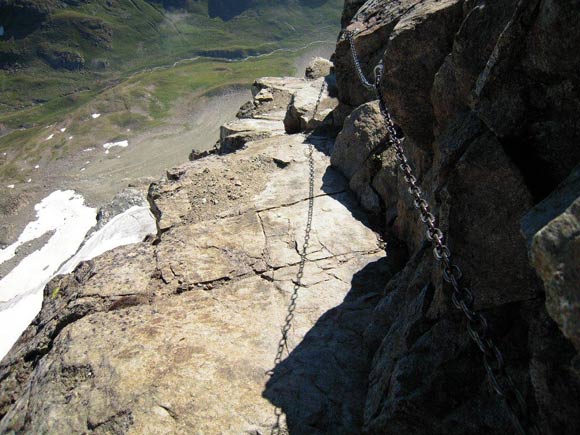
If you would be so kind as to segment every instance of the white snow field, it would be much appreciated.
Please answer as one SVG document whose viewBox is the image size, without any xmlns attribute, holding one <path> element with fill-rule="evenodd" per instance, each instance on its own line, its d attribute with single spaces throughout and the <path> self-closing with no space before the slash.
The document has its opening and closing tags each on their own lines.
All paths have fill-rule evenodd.
<svg viewBox="0 0 580 435">
<path fill-rule="evenodd" d="M 72 190 L 66 191 L 55 191 L 35 206 L 36 220 L 28 224 L 23 232 L 15 243 L 0 251 L 0 265 L 14 257 L 19 247 L 48 233 L 53 232 L 48 241 L 39 249 L 28 255 L 0 281 L 0 358 L 4 357 L 18 338 L 38 313 L 42 305 L 44 287 L 56 275 L 72 272 L 80 261 L 88 260 L 116 247 L 142 241 L 147 235 L 156 233 L 155 219 L 148 208 L 135 206 L 115 217 L 83 244 L 88 231 L 96 224 L 96 209 L 88 207 L 84 204 L 84 198 Z"/>
<path fill-rule="evenodd" d="M 108 154 L 111 148 L 116 147 L 120 147 L 124 148 L 128 147 L 129 144 L 127 140 L 122 140 L 124 141 L 112 142 L 111 142 L 103 144 L 103 148 L 105 148 L 105 153 Z"/>
</svg>

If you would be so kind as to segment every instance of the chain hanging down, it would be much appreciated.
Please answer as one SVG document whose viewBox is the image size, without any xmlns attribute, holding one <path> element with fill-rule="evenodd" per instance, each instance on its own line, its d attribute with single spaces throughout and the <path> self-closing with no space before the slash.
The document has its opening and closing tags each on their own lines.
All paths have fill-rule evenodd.
<svg viewBox="0 0 580 435">
<path fill-rule="evenodd" d="M 491 334 L 487 320 L 483 315 L 473 310 L 474 296 L 471 290 L 461 285 L 462 277 L 462 270 L 453 262 L 449 248 L 444 242 L 444 236 L 441 230 L 436 225 L 436 220 L 417 182 L 402 146 L 404 138 L 400 137 L 390 114 L 385 104 L 380 85 L 384 71 L 382 61 L 374 68 L 375 80 L 372 86 L 378 98 L 380 110 L 385 120 L 390 144 L 394 148 L 399 165 L 414 201 L 414 207 L 420 212 L 420 218 L 426 229 L 426 237 L 433 247 L 433 256 L 441 265 L 443 279 L 454 289 L 451 298 L 455 307 L 463 312 L 468 321 L 467 326 L 468 333 L 483 354 L 483 364 L 493 389 L 501 398 L 516 430 L 520 434 L 540 434 L 537 428 L 529 419 L 527 405 L 523 397 L 506 369 L 504 359 Z M 349 42 L 356 71 L 365 87 L 370 83 L 365 77 L 360 65 L 352 33 L 347 31 L 346 36 Z"/>
<path fill-rule="evenodd" d="M 314 147 L 309 141 L 308 148 L 309 182 L 308 205 L 307 217 L 303 244 L 300 253 L 300 261 L 288 307 L 284 325 L 281 330 L 281 336 L 274 361 L 274 367 L 270 373 L 273 373 L 276 367 L 282 362 L 284 351 L 289 353 L 288 342 L 288 334 L 291 329 L 300 289 L 302 286 L 302 280 L 307 259 L 307 253 L 310 241 L 310 235 L 312 228 L 314 205 L 314 184 L 315 178 L 314 155 L 313 157 Z M 276 421 L 271 431 L 271 435 L 279 435 L 288 433 L 287 428 L 282 425 L 283 410 L 279 407 L 275 407 L 275 415 Z M 326 83 L 324 80 L 313 112 L 312 119 L 315 118 L 326 87 Z"/>
</svg>

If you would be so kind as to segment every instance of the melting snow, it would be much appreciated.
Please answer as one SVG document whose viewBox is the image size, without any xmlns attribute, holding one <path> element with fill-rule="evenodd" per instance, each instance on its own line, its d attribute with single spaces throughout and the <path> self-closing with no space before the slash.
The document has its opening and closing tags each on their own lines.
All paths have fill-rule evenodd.
<svg viewBox="0 0 580 435">
<path fill-rule="evenodd" d="M 95 224 L 96 210 L 85 206 L 83 197 L 70 190 L 68 191 L 55 191 L 35 206 L 36 220 L 28 224 L 16 242 L 0 251 L 0 264 L 15 256 L 17 248 L 54 230 L 54 233 L 43 247 L 24 258 L 17 266 L 0 281 L 0 358 L 4 355 L 41 308 L 44 287 L 57 271 L 61 264 L 75 253 L 90 228 Z"/>
<path fill-rule="evenodd" d="M 33 168 L 38 169 L 41 167 L 38 165 L 39 164 L 35 165 L 35 167 Z"/>
<path fill-rule="evenodd" d="M 55 276 L 72 272 L 79 262 L 91 259 L 111 249 L 128 244 L 140 242 L 148 235 L 156 232 L 155 220 L 148 207 L 135 206 L 115 217 L 102 228 L 96 232 L 79 248 L 85 239 L 86 234 L 95 223 L 96 209 L 85 206 L 83 197 L 70 190 L 54 192 L 35 206 L 38 218 L 28 225 L 15 243 L 0 251 L 0 264 L 15 256 L 17 248 L 54 230 L 54 233 L 43 247 L 24 258 L 4 279 L 0 280 L 0 359 L 4 356 L 39 311 L 42 304 L 44 286 Z"/>
<path fill-rule="evenodd" d="M 13 184 L 9 184 L 11 185 L 7 185 L 7 188 L 14 189 L 15 187 L 15 185 Z"/>
<path fill-rule="evenodd" d="M 47 141 L 52 139 L 54 136 L 54 134 L 50 134 L 46 139 Z"/>
<path fill-rule="evenodd" d="M 66 128 L 61 128 L 60 131 L 62 133 L 64 133 L 66 130 Z"/>
<path fill-rule="evenodd" d="M 85 152 L 89 152 L 94 150 L 94 148 L 89 148 L 82 150 Z"/>
<path fill-rule="evenodd" d="M 147 235 L 156 233 L 156 226 L 155 219 L 151 213 L 149 207 L 138 206 L 134 206 L 126 211 L 116 216 L 107 223 L 103 228 L 92 235 L 75 255 L 59 270 L 59 274 L 66 274 L 71 273 L 80 262 L 89 260 L 105 252 L 120 246 L 141 242 Z"/>
<path fill-rule="evenodd" d="M 112 142 L 106 143 L 102 146 L 107 150 L 108 150 L 114 147 L 128 147 L 128 145 L 129 145 L 127 140 L 122 140 L 124 141 Z"/>
<path fill-rule="evenodd" d="M 96 119 L 100 117 L 102 115 L 99 113 L 95 113 L 91 115 L 93 119 Z"/>
</svg>

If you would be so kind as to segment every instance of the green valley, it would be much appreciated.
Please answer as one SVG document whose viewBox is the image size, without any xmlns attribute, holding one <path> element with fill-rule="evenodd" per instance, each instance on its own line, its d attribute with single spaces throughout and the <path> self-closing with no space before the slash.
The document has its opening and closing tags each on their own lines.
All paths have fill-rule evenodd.
<svg viewBox="0 0 580 435">
<path fill-rule="evenodd" d="M 293 73 L 296 50 L 314 41 L 334 41 L 339 28 L 342 0 L 0 0 L 0 153 L 0 179 L 20 182 L 28 177 L 26 160 L 35 159 L 40 153 L 50 160 L 58 159 L 70 152 L 103 141 L 113 141 L 128 132 L 158 127 L 173 113 L 179 101 L 196 98 L 232 85 L 249 85 L 255 78 L 266 75 L 281 75 Z M 47 141 L 46 127 L 56 125 L 67 129 L 67 135 Z M 85 123 L 92 113 L 103 113 L 95 122 Z"/>
</svg>

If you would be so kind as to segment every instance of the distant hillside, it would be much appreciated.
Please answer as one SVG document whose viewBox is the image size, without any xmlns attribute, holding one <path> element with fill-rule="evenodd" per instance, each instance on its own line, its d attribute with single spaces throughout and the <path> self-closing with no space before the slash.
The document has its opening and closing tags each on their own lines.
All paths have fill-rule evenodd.
<svg viewBox="0 0 580 435">
<path fill-rule="evenodd" d="M 174 132 L 173 120 L 187 115 L 198 98 L 227 88 L 249 85 L 256 77 L 292 74 L 296 59 L 303 47 L 324 45 L 321 40 L 333 45 L 339 31 L 343 0 L 0 0 L 0 183 L 11 185 L 38 179 L 34 173 L 38 161 L 55 162 L 96 144 L 130 139 L 153 130 Z M 57 126 L 68 133 L 51 137 L 45 129 Z M 243 62 L 230 62 L 261 54 L 272 54 Z M 103 114 L 97 120 L 90 117 L 96 112 Z M 190 128 L 186 121 L 179 128 Z"/>
<path fill-rule="evenodd" d="M 297 46 L 321 37 L 337 33 L 342 0 L 0 0 L 0 84 L 4 94 L 0 98 L 0 113 L 19 109 L 60 96 L 91 87 L 91 83 L 173 61 L 177 59 L 199 55 L 219 57 L 239 57 L 267 52 L 277 48 Z M 78 77 L 65 76 L 67 72 L 83 72 Z M 72 79 L 74 86 L 66 85 Z"/>
<path fill-rule="evenodd" d="M 40 61 L 55 69 L 79 70 L 84 69 L 103 69 L 142 57 L 145 51 L 150 55 L 161 55 L 169 48 L 169 52 L 182 50 L 189 45 L 191 52 L 200 51 L 207 52 L 214 48 L 236 51 L 259 51 L 262 45 L 298 36 L 292 33 L 313 33 L 317 26 L 336 23 L 341 0 L 61 0 L 0 0 L 0 25 L 3 29 L 0 36 L 0 68 L 21 68 Z M 226 23 L 235 19 L 235 23 Z"/>
</svg>

